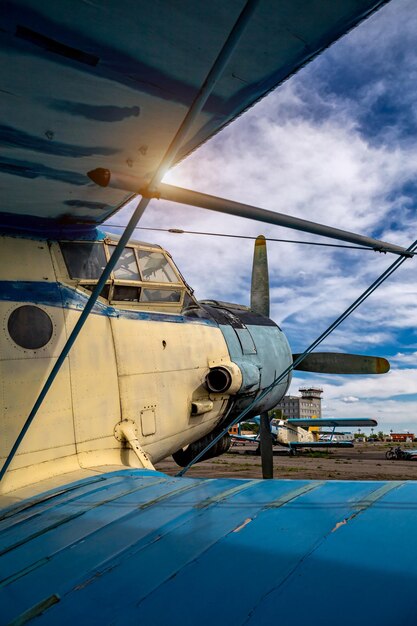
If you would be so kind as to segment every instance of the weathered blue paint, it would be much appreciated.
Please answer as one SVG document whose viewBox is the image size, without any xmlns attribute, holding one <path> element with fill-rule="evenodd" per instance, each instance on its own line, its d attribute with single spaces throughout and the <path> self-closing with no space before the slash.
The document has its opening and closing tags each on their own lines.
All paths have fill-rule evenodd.
<svg viewBox="0 0 417 626">
<path fill-rule="evenodd" d="M 142 624 L 182 626 L 222 624 L 271 624 L 276 623 L 337 625 L 413 624 L 417 608 L 415 589 L 417 581 L 417 543 L 414 539 L 417 516 L 417 482 L 251 480 L 174 478 L 144 470 L 127 470 L 87 479 L 6 509 L 0 517 L 0 587 L 1 623 L 6 625 L 28 611 L 39 612 L 38 624 Z M 373 602 L 351 602 L 365 594 L 381 599 Z"/>
<path fill-rule="evenodd" d="M 37 303 L 41 305 L 83 311 L 88 300 L 88 296 L 63 284 L 37 281 L 0 281 L 0 301 L 23 302 Z M 217 326 L 216 322 L 207 318 L 191 318 L 182 315 L 130 309 L 130 310 L 119 308 L 97 301 L 92 310 L 92 314 L 116 318 L 162 322 L 169 322 Z"/>
<path fill-rule="evenodd" d="M 45 132 L 45 136 L 41 137 L 27 133 L 7 125 L 0 125 L 0 141 L 4 146 L 17 149 L 25 149 L 42 154 L 46 154 L 74 158 L 78 158 L 101 155 L 112 155 L 117 154 L 118 150 L 108 147 L 93 146 L 89 147 L 73 144 L 69 144 L 57 141 L 52 132 L 48 135 L 48 131 Z"/>
<path fill-rule="evenodd" d="M 107 235 L 94 225 L 86 223 L 73 223 L 72 218 L 63 219 L 61 224 L 59 221 L 26 214 L 20 215 L 4 212 L 0 214 L 0 234 L 7 235 L 46 240 L 57 240 L 61 239 L 70 240 L 86 240 L 91 241 L 104 239 Z M 68 205 L 70 201 L 66 201 L 62 204 L 73 207 L 78 205 Z M 84 207 L 90 208 L 86 203 Z"/>
<path fill-rule="evenodd" d="M 65 101 L 56 101 L 52 100 L 50 105 L 52 109 L 59 111 L 65 111 L 74 116 L 78 116 L 93 120 L 104 122 L 117 122 L 132 117 L 138 117 L 140 114 L 140 107 L 138 106 L 124 107 L 112 105 L 89 105 L 81 102 Z"/>
<path fill-rule="evenodd" d="M 241 0 L 201 2 L 182 2 L 137 0 L 122 11 L 117 0 L 108 0 L 105 5 L 77 0 L 59 0 L 52 13 L 48 4 L 29 0 L 14 0 L 5 3 L 0 16 L 0 62 L 2 66 L 1 133 L 4 148 L 1 152 L 0 185 L 3 194 L 0 209 L 20 215 L 27 213 L 28 202 L 36 216 L 61 222 L 66 212 L 86 225 L 102 223 L 125 200 L 125 194 L 115 190 L 93 188 L 87 184 L 85 173 L 97 166 L 136 175 L 146 186 L 157 169 L 187 109 L 195 99 L 212 64 L 228 37 L 245 3 Z M 309 0 L 272 2 L 261 0 L 235 53 L 225 66 L 225 73 L 200 112 L 176 159 L 181 159 L 265 95 L 357 23 L 383 4 L 385 0 L 345 0 L 341 3 L 319 0 L 312 5 Z M 64 205 L 75 185 L 79 186 L 76 198 L 82 204 L 70 207 Z M 88 202 L 103 204 L 103 209 L 87 211 Z M 35 194 L 31 182 L 35 177 L 37 181 Z"/>
<path fill-rule="evenodd" d="M 63 204 L 70 207 L 85 208 L 95 210 L 101 210 L 109 208 L 107 204 L 102 202 L 93 202 L 85 200 L 71 199 L 72 200 L 67 200 L 63 202 Z"/>
<path fill-rule="evenodd" d="M 41 163 L 33 161 L 19 160 L 11 158 L 0 158 L 0 173 L 29 179 L 42 178 L 46 179 L 78 186 L 83 186 L 88 184 L 89 180 L 86 175 L 68 170 L 62 170 L 47 166 Z M 13 202 L 12 198 L 5 206 L 10 206 Z M 43 217 L 41 214 L 39 217 Z"/>
<path fill-rule="evenodd" d="M 259 391 L 268 387 L 286 367 L 292 363 L 292 354 L 287 340 L 283 332 L 276 325 L 249 325 L 243 329 L 235 329 L 231 325 L 219 324 L 220 328 L 225 338 L 231 358 L 237 364 L 241 370 L 243 378 L 242 389 L 249 392 L 247 396 L 241 396 L 234 405 L 233 415 L 237 414 L 248 406 L 253 400 L 253 390 Z M 253 411 L 248 417 L 256 415 L 263 410 L 264 406 L 270 406 L 278 403 L 288 388 L 291 381 L 291 371 L 282 382 L 272 389 L 262 402 L 253 407 Z M 254 351 L 247 349 L 249 341 L 243 342 L 237 332 L 246 332 L 250 337 Z"/>
</svg>

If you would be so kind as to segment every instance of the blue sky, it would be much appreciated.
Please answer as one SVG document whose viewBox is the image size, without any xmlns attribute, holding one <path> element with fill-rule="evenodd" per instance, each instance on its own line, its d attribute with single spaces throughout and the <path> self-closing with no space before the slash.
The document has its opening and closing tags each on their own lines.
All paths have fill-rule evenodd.
<svg viewBox="0 0 417 626">
<path fill-rule="evenodd" d="M 417 12 L 414 0 L 395 0 L 358 27 L 168 174 L 165 181 L 376 237 L 407 246 L 417 237 L 417 46 Z M 322 345 L 326 349 L 388 356 L 393 368 L 385 377 L 336 377 L 296 374 L 290 391 L 294 394 L 304 382 L 319 384 L 324 389 L 324 416 L 375 417 L 383 430 L 417 431 L 417 300 L 416 261 L 408 261 Z M 271 317 L 281 324 L 295 353 L 304 350 L 395 258 L 368 251 L 350 251 L 271 242 L 268 247 L 271 285 Z M 246 240 L 140 232 L 138 238 L 166 246 L 199 299 L 212 298 L 248 304 L 253 242 Z M 221 216 L 202 210 L 153 201 L 142 220 L 140 226 L 230 233 L 253 236 L 262 233 L 269 237 L 314 240 L 310 235 L 228 216 Z"/>
</svg>

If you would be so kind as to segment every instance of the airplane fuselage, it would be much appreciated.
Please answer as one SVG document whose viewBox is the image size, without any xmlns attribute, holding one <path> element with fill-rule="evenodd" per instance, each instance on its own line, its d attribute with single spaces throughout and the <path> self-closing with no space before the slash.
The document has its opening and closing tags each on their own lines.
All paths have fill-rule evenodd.
<svg viewBox="0 0 417 626">
<path fill-rule="evenodd" d="M 14 489 L 30 481 L 76 469 L 111 465 L 140 466 L 137 456 L 118 436 L 118 424 L 125 422 L 132 426 L 140 445 L 154 463 L 208 437 L 253 402 L 252 415 L 275 406 L 288 388 L 289 376 L 277 386 L 259 403 L 256 398 L 292 361 L 291 353 L 285 336 L 275 323 L 241 306 L 215 302 L 197 303 L 168 254 L 158 246 L 131 242 L 120 259 L 25 438 L 4 480 L 4 490 Z M 75 324 L 117 240 L 106 238 L 100 241 L 61 242 L 11 237 L 1 237 L 1 337 L 0 366 L 3 383 L 2 406 L 3 432 L 8 433 L 0 442 L 0 457 L 6 457 L 64 344 Z"/>
<path fill-rule="evenodd" d="M 280 445 L 288 446 L 292 443 L 310 443 L 318 441 L 318 437 L 316 432 L 312 432 L 304 428 L 293 426 L 286 424 L 285 420 L 280 420 L 277 425 L 271 424 L 271 431 L 273 436 Z"/>
</svg>

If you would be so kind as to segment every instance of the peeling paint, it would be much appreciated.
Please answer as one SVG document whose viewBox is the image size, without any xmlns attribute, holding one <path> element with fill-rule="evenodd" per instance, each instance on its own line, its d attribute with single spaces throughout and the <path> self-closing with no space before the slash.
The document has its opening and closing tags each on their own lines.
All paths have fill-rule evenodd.
<svg viewBox="0 0 417 626">
<path fill-rule="evenodd" d="M 95 105 L 79 102 L 73 102 L 62 100 L 52 102 L 51 106 L 54 110 L 68 112 L 70 115 L 82 117 L 86 119 L 110 123 L 118 122 L 131 117 L 139 117 L 141 111 L 139 106 L 124 106 L 124 107 L 112 105 Z"/>
<path fill-rule="evenodd" d="M 253 521 L 253 518 L 246 518 L 248 519 L 244 519 L 246 520 L 231 532 L 235 532 L 234 533 L 240 532 L 240 530 L 241 530 L 251 522 Z"/>
</svg>

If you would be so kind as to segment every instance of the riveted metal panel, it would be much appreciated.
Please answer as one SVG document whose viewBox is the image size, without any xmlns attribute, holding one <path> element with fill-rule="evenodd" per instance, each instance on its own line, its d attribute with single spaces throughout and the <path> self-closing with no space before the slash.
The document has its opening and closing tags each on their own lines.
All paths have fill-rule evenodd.
<svg viewBox="0 0 417 626">
<path fill-rule="evenodd" d="M 172 478 L 155 471 L 133 470 L 111 473 L 79 482 L 8 508 L 0 519 L 0 600 L 3 620 L 7 623 L 42 605 L 47 598 L 56 597 L 38 618 L 40 624 L 106 623 L 121 624 L 153 623 L 157 626 L 193 624 L 275 624 L 278 609 L 280 619 L 298 625 L 336 623 L 346 625 L 413 623 L 415 586 L 417 578 L 417 547 L 414 537 L 417 520 L 417 482 L 353 481 L 262 480 Z M 395 595 L 396 602 L 362 603 L 364 589 L 381 599 Z M 326 593 L 326 612 L 317 601 L 317 593 Z M 220 619 L 218 599 L 226 592 L 228 599 L 221 606 Z M 239 592 L 250 583 L 250 593 Z"/>
</svg>

